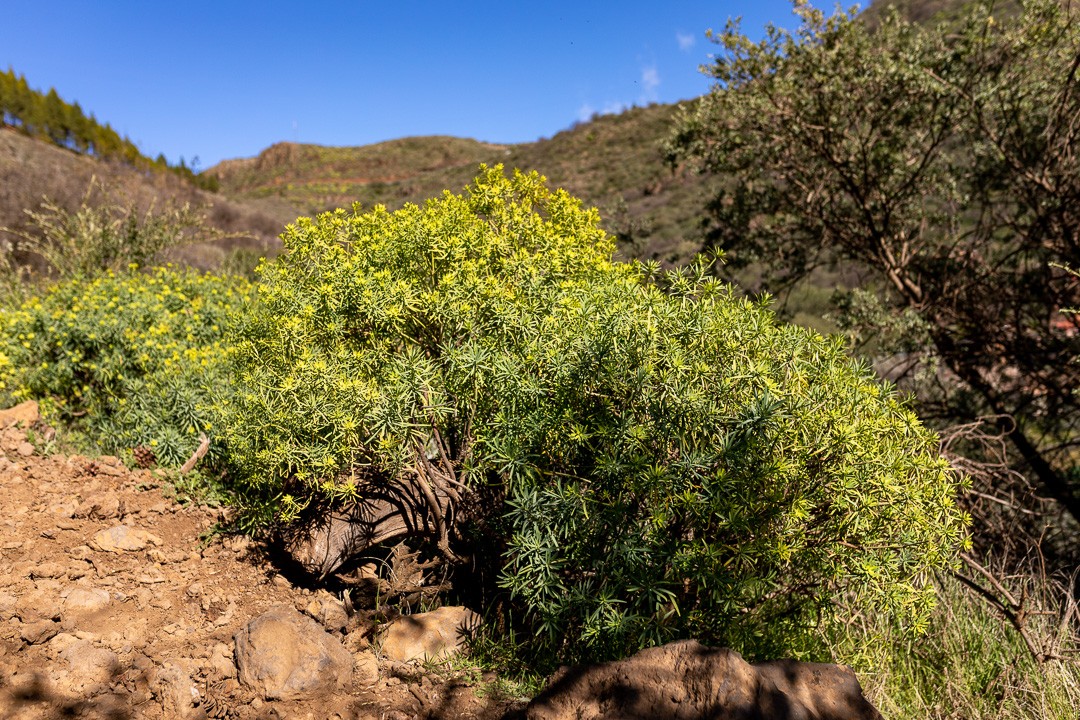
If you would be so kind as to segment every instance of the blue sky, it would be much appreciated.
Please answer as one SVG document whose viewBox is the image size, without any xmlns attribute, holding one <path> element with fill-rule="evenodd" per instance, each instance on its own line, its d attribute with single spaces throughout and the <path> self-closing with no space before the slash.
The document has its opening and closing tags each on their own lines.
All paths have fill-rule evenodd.
<svg viewBox="0 0 1080 720">
<path fill-rule="evenodd" d="M 705 93 L 709 81 L 697 71 L 716 48 L 704 38 L 707 28 L 721 29 L 729 17 L 742 16 L 746 33 L 759 36 L 766 23 L 794 26 L 790 0 L 734 0 L 707 2 L 494 2 L 243 2 L 188 0 L 172 3 L 137 1 L 6 0 L 0 23 L 0 66 L 24 74 L 32 87 L 57 91 L 135 141 L 146 155 L 164 152 L 171 162 L 197 156 L 203 169 L 224 158 L 250 156 L 277 141 L 290 140 L 331 145 L 361 145 L 404 136 L 446 134 L 497 142 L 524 142 L 550 136 L 595 112 L 610 112 L 634 104 L 677 101 Z"/>
</svg>

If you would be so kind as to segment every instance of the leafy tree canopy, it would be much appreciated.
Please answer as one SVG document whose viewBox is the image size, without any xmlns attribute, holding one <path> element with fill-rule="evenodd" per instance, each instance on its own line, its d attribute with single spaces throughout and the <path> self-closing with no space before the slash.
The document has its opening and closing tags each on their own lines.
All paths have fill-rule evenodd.
<svg viewBox="0 0 1080 720">
<path fill-rule="evenodd" d="M 830 17 L 796 1 L 802 24 L 794 33 L 772 27 L 763 41 L 753 43 L 732 24 L 714 38 L 723 51 L 707 72 L 718 82 L 697 107 L 684 113 L 668 147 L 670 158 L 725 177 L 725 189 L 711 202 L 711 245 L 731 252 L 734 261 L 762 261 L 775 285 L 797 280 L 823 264 L 847 263 L 867 274 L 868 286 L 846 298 L 846 323 L 856 337 L 873 338 L 931 379 L 946 379 L 942 413 L 954 419 L 993 415 L 1018 452 L 1016 466 L 1028 472 L 1075 517 L 1080 518 L 1080 499 L 1075 482 L 1079 366 L 1075 363 L 1080 335 L 1061 309 L 1077 305 L 1079 285 L 1059 267 L 1080 263 L 1080 81 L 1080 22 L 1053 0 L 1031 0 L 1012 18 L 997 17 L 992 3 L 977 3 L 962 22 L 926 28 L 889 14 L 874 30 L 844 12 Z M 930 385 L 924 385 L 922 400 L 943 399 Z"/>
</svg>

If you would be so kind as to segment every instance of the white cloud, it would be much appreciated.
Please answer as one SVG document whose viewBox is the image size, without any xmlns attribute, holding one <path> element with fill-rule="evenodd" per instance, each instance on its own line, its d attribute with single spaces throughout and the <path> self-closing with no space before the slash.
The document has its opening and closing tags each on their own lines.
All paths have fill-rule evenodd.
<svg viewBox="0 0 1080 720">
<path fill-rule="evenodd" d="M 696 45 L 696 36 L 692 34 L 676 33 L 676 41 L 681 51 L 688 52 Z"/>
<path fill-rule="evenodd" d="M 642 99 L 647 102 L 655 101 L 657 97 L 656 91 L 659 87 L 661 83 L 659 72 L 655 65 L 652 65 L 642 68 L 641 81 L 643 92 Z"/>
<path fill-rule="evenodd" d="M 578 109 L 577 116 L 579 122 L 587 122 L 599 116 L 619 114 L 628 109 L 630 104 L 620 101 L 608 101 L 599 110 L 588 102 L 583 103 Z"/>
</svg>

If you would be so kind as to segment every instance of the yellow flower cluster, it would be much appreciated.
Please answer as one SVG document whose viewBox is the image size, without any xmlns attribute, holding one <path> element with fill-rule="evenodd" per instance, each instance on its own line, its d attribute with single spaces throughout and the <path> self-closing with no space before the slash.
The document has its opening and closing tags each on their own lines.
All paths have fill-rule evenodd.
<svg viewBox="0 0 1080 720">
<path fill-rule="evenodd" d="M 9 347 L 0 356 L 0 372 L 28 359 L 26 351 L 34 351 L 39 369 L 48 370 L 50 357 L 63 364 L 79 365 L 92 372 L 105 370 L 111 363 L 119 366 L 113 370 L 147 372 L 178 362 L 206 363 L 212 355 L 219 354 L 221 333 L 230 316 L 243 310 L 252 292 L 246 281 L 164 267 L 149 274 L 135 273 L 119 276 L 109 273 L 91 281 L 75 280 L 56 286 L 45 295 L 32 298 L 20 308 L 1 316 Z"/>
<path fill-rule="evenodd" d="M 153 396 L 181 381 L 197 382 L 221 371 L 226 352 L 224 333 L 231 320 L 247 311 L 255 290 L 245 279 L 212 275 L 168 266 L 145 272 L 107 273 L 91 278 L 77 278 L 60 283 L 16 308 L 0 310 L 0 390 L 16 397 L 50 398 L 62 410 L 86 413 L 92 426 L 97 418 L 131 411 L 133 394 L 140 394 L 140 408 L 161 406 L 161 414 L 178 403 Z M 179 423 L 182 432 L 190 427 L 209 425 L 186 418 Z"/>
</svg>

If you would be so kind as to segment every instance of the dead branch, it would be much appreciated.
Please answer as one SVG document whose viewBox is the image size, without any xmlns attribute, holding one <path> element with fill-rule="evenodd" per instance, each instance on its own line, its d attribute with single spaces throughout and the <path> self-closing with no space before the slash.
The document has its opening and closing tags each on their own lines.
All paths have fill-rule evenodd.
<svg viewBox="0 0 1080 720">
<path fill-rule="evenodd" d="M 1029 615 L 1033 614 L 1027 606 L 1029 600 L 1025 590 L 1018 601 L 1004 586 L 997 577 L 968 554 L 962 552 L 959 557 L 969 568 L 986 580 L 997 593 L 992 592 L 970 578 L 957 571 L 951 571 L 952 575 L 966 587 L 993 607 L 1005 617 L 1021 637 L 1033 659 L 1041 664 L 1051 660 L 1064 659 L 1052 649 L 1038 647 L 1028 630 L 1026 620 Z"/>
<path fill-rule="evenodd" d="M 416 454 L 418 461 L 415 467 L 415 474 L 418 488 L 422 494 L 433 519 L 437 535 L 436 545 L 440 553 L 449 561 L 453 563 L 459 563 L 463 560 L 450 550 L 448 533 L 443 508 L 438 502 L 433 489 L 433 484 L 448 495 L 457 493 L 445 483 L 439 481 L 445 479 L 442 474 L 427 457 L 424 446 L 418 442 L 416 448 Z M 453 507 L 448 499 L 448 507 Z"/>
<path fill-rule="evenodd" d="M 187 461 L 183 465 L 180 469 L 180 474 L 186 474 L 193 470 L 198 461 L 206 455 L 210 445 L 210 439 L 205 435 L 200 435 L 200 443 L 198 447 Z"/>
</svg>

